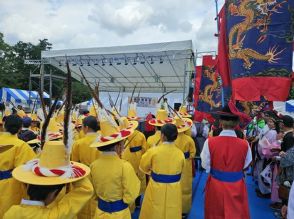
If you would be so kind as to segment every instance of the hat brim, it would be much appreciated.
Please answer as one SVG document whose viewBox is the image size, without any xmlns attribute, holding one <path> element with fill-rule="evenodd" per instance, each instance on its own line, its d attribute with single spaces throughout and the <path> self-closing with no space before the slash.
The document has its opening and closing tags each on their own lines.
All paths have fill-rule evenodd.
<svg viewBox="0 0 294 219">
<path fill-rule="evenodd" d="M 126 129 L 136 129 L 137 128 L 139 124 L 138 121 L 132 120 L 130 121 L 129 122 L 129 127 Z"/>
<path fill-rule="evenodd" d="M 42 142 L 38 139 L 34 139 L 29 141 L 26 143 L 30 145 L 31 144 L 39 144 Z"/>
<path fill-rule="evenodd" d="M 191 119 L 185 118 L 181 119 L 184 121 L 184 125 L 180 126 L 177 126 L 178 132 L 179 133 L 180 133 L 184 132 L 188 130 L 192 127 L 193 123 Z"/>
<path fill-rule="evenodd" d="M 106 146 L 114 143 L 119 142 L 127 138 L 131 135 L 133 134 L 134 130 L 133 128 L 126 128 L 128 129 L 124 129 L 119 132 L 114 134 L 110 136 L 100 136 L 97 141 L 91 144 L 90 147 L 97 147 L 95 148 Z"/>
<path fill-rule="evenodd" d="M 141 119 L 140 117 L 128 117 L 126 118 L 130 121 L 137 121 Z"/>
<path fill-rule="evenodd" d="M 21 182 L 34 185 L 57 185 L 71 183 L 79 180 L 89 175 L 90 171 L 89 167 L 83 164 L 76 162 L 71 161 L 72 164 L 81 168 L 86 172 L 83 176 L 75 178 L 52 177 L 37 176 L 36 174 L 35 174 L 30 170 L 28 170 L 28 171 L 24 169 L 24 165 L 17 167 L 13 170 L 12 174 L 15 179 Z"/>
<path fill-rule="evenodd" d="M 179 113 L 182 118 L 191 118 L 193 116 L 187 113 Z"/>
<path fill-rule="evenodd" d="M 48 133 L 48 137 L 49 141 L 55 140 L 63 138 L 63 134 L 59 133 L 60 132 L 56 132 L 54 133 Z"/>
<path fill-rule="evenodd" d="M 169 118 L 165 120 L 159 120 L 152 118 L 154 119 L 149 120 L 148 123 L 153 126 L 158 126 L 160 127 L 166 124 L 175 124 L 175 120 L 174 120 L 171 118 Z"/>
</svg>

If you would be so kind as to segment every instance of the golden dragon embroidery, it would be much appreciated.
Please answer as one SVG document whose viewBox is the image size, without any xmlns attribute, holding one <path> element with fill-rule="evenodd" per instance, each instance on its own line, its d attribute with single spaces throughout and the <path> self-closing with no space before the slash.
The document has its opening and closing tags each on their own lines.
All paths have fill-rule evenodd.
<svg viewBox="0 0 294 219">
<path fill-rule="evenodd" d="M 243 65 L 245 69 L 250 69 L 254 63 L 252 60 L 257 60 L 266 61 L 269 63 L 275 63 L 279 60 L 278 56 L 285 50 L 279 50 L 278 46 L 276 45 L 272 47 L 264 54 L 262 54 L 250 48 L 244 48 L 243 43 L 245 38 L 248 31 L 254 28 L 258 29 L 261 35 L 256 43 L 262 43 L 267 37 L 266 33 L 268 30 L 268 26 L 270 18 L 273 13 L 279 13 L 278 10 L 285 1 L 278 3 L 274 0 L 241 0 L 238 6 L 231 2 L 228 7 L 230 15 L 244 17 L 243 21 L 233 26 L 230 30 L 228 39 L 229 49 L 229 59 L 240 59 L 244 61 Z"/>
<path fill-rule="evenodd" d="M 218 90 L 220 86 L 219 85 L 214 67 L 205 66 L 203 71 L 203 75 L 208 78 L 214 83 L 211 84 L 206 86 L 203 92 L 199 96 L 199 100 L 201 100 L 204 102 L 208 103 L 211 107 L 212 108 L 217 108 L 221 106 L 221 102 L 214 103 L 213 97 L 214 93 Z"/>
</svg>

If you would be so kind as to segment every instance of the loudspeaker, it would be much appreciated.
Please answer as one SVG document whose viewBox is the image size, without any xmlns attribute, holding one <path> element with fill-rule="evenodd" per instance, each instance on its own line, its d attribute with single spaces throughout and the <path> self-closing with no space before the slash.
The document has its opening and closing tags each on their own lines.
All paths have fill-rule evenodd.
<svg viewBox="0 0 294 219">
<path fill-rule="evenodd" d="M 187 100 L 188 102 L 192 102 L 193 100 L 193 95 L 194 89 L 195 88 L 191 87 L 190 86 Z"/>
<path fill-rule="evenodd" d="M 179 109 L 181 105 L 181 103 L 174 103 L 174 109 L 177 111 L 179 111 Z"/>
</svg>

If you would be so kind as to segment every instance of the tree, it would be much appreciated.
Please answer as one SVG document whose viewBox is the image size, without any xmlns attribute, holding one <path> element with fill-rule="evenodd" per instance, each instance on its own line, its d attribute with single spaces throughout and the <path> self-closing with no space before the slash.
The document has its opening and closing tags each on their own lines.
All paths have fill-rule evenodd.
<svg viewBox="0 0 294 219">
<path fill-rule="evenodd" d="M 4 35 L 0 32 L 0 87 L 9 87 L 18 89 L 22 89 L 29 90 L 29 78 L 30 72 L 39 72 L 39 66 L 29 65 L 25 65 L 23 60 L 30 59 L 37 60 L 41 59 L 41 52 L 45 50 L 49 50 L 52 48 L 52 44 L 46 39 L 40 39 L 38 44 L 35 45 L 29 42 L 18 41 L 15 45 L 12 46 L 4 42 Z M 90 93 L 87 87 L 79 82 L 73 79 L 73 102 L 74 104 L 85 101 L 90 99 Z M 54 80 L 53 87 L 53 98 L 58 97 L 63 87 L 64 82 L 59 80 Z M 55 74 L 64 76 L 64 73 L 56 69 L 52 66 L 46 65 L 46 72 L 52 70 Z M 33 86 L 33 90 L 39 89 L 39 86 Z M 38 84 L 39 82 L 37 78 L 33 80 Z M 45 87 L 48 88 L 48 85 Z"/>
</svg>

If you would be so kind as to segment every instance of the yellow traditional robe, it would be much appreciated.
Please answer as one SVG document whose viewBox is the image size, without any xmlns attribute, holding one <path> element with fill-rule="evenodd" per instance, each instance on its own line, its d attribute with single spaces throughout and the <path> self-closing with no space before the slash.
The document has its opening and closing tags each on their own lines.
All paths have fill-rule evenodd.
<svg viewBox="0 0 294 219">
<path fill-rule="evenodd" d="M 123 200 L 124 203 L 129 205 L 133 203 L 138 196 L 140 191 L 140 182 L 133 168 L 130 163 L 126 161 L 119 158 L 115 152 L 103 152 L 98 159 L 91 164 L 91 178 L 97 198 L 99 197 L 103 200 L 108 202 L 113 201 Z M 104 219 L 131 219 L 131 216 L 129 208 L 116 212 L 108 213 L 100 210 L 97 206 L 95 218 Z"/>
<path fill-rule="evenodd" d="M 75 128 L 74 135 L 74 139 L 75 141 L 80 139 L 86 136 L 85 135 L 85 134 L 83 130 L 77 131 Z"/>
<path fill-rule="evenodd" d="M 127 147 L 124 151 L 121 158 L 129 162 L 133 167 L 136 173 L 141 182 L 141 185 L 140 194 L 143 194 L 146 188 L 146 178 L 144 173 L 139 169 L 139 165 L 141 160 L 142 155 L 145 153 L 146 149 L 146 139 L 144 135 L 144 134 L 137 130 L 135 130 L 133 134 L 129 137 L 128 138 L 125 144 Z M 132 148 L 137 147 L 140 146 L 143 148 L 140 150 L 135 152 L 131 152 Z"/>
<path fill-rule="evenodd" d="M 160 144 L 161 143 L 160 141 L 161 133 L 158 129 L 154 135 L 148 137 L 146 146 L 146 150 L 150 150 L 149 149 L 156 146 Z"/>
<path fill-rule="evenodd" d="M 74 183 L 73 184 L 74 189 L 68 193 L 57 203 L 51 207 L 41 206 L 24 205 L 24 204 L 12 206 L 6 213 L 3 219 L 27 219 L 31 218 L 44 219 L 71 219 L 75 217 L 79 211 L 80 211 L 93 195 L 93 188 L 91 183 L 87 177 Z"/>
<path fill-rule="evenodd" d="M 23 164 L 32 159 L 36 156 L 34 152 L 30 146 L 22 140 L 18 139 L 16 135 L 12 135 L 9 133 L 2 133 L 0 136 L 0 171 L 12 170 L 16 167 Z M 16 181 L 13 177 L 8 179 L 0 179 L 0 218 L 2 218 L 4 214 L 11 206 L 15 204 L 19 204 L 21 200 L 26 194 L 26 189 L 23 183 Z"/>
<path fill-rule="evenodd" d="M 185 134 L 191 137 L 192 135 L 192 129 L 190 127 L 188 130 L 184 132 Z"/>
<path fill-rule="evenodd" d="M 93 148 L 89 147 L 97 138 L 98 137 L 98 133 L 88 133 L 82 138 L 74 142 L 73 146 L 72 147 L 72 160 L 78 162 L 80 162 L 88 166 L 99 157 L 100 152 L 96 149 L 98 148 Z"/>
<path fill-rule="evenodd" d="M 181 179 L 182 195 L 182 212 L 187 214 L 190 211 L 192 203 L 192 182 L 193 178 L 192 169 L 192 160 L 195 156 L 196 152 L 196 149 L 194 141 L 191 137 L 183 133 L 179 133 L 177 138 L 175 142 L 175 145 L 184 153 L 188 154 L 189 152 L 189 157 L 185 157 L 186 159 L 185 165 L 183 170 L 182 173 Z"/>
<path fill-rule="evenodd" d="M 87 133 L 84 137 L 78 140 L 73 144 L 72 151 L 72 160 L 78 162 L 80 162 L 88 166 L 99 157 L 100 153 L 97 149 L 98 148 L 93 148 L 89 147 L 96 139 L 98 137 L 98 133 Z M 93 197 L 85 206 L 78 215 L 78 219 L 89 219 L 94 218 L 97 206 L 97 200 Z"/>
<path fill-rule="evenodd" d="M 180 219 L 182 216 L 182 196 L 181 185 L 180 181 L 172 183 L 163 183 L 155 182 L 150 176 L 150 180 L 147 187 L 143 201 L 143 202 L 139 219 Z M 151 174 L 151 171 L 157 174 L 172 175 L 180 174 L 184 167 L 185 163 L 185 159 L 182 151 L 177 148 L 174 143 L 168 143 L 164 142 L 157 147 L 152 148 L 145 153 L 142 158 L 140 165 L 140 169 L 147 174 Z"/>
</svg>

